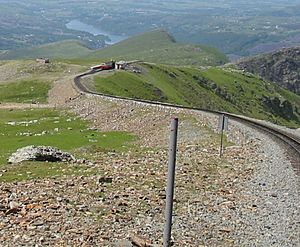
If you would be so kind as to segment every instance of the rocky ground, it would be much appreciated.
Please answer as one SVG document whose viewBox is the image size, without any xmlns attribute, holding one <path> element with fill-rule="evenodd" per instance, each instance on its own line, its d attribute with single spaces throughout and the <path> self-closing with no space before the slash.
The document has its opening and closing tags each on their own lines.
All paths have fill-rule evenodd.
<svg viewBox="0 0 300 247">
<path fill-rule="evenodd" d="M 237 67 L 251 73 L 257 74 L 270 81 L 272 81 L 289 90 L 299 95 L 300 95 L 300 55 L 300 46 L 295 46 L 297 47 L 286 48 L 266 54 L 260 55 L 250 58 L 243 59 L 236 63 Z"/>
<path fill-rule="evenodd" d="M 148 246 L 161 246 L 164 221 L 165 193 L 170 119 L 176 115 L 179 119 L 179 127 L 173 231 L 172 240 L 175 246 L 299 246 L 299 179 L 295 174 L 286 158 L 282 148 L 274 140 L 237 123 L 230 122 L 227 145 L 223 157 L 219 157 L 219 136 L 216 132 L 218 118 L 208 114 L 146 105 L 132 102 L 111 100 L 95 96 L 78 96 L 74 90 L 71 96 L 66 94 L 55 96 L 54 104 L 59 103 L 85 119 L 90 120 L 91 126 L 101 131 L 121 130 L 133 132 L 138 138 L 134 147 L 127 152 L 98 152 L 91 162 L 84 162 L 90 172 L 90 176 L 77 176 L 55 177 L 39 180 L 10 183 L 0 183 L 0 246 L 132 246 L 132 242 L 142 242 Z M 75 164 L 69 164 L 63 169 L 67 169 Z"/>
<path fill-rule="evenodd" d="M 27 76 L 20 73 L 18 72 L 22 69 L 23 65 L 23 64 L 18 62 L 12 61 L 9 62 L 3 63 L 0 63 L 0 84 L 5 83 L 12 80 L 21 79 L 25 77 Z"/>
</svg>

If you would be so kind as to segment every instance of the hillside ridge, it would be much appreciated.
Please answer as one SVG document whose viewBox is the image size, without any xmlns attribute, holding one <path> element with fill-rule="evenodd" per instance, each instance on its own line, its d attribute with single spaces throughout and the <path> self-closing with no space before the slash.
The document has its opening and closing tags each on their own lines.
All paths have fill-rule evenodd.
<svg viewBox="0 0 300 247">
<path fill-rule="evenodd" d="M 100 74 L 94 78 L 94 85 L 89 78 L 86 85 L 104 94 L 140 99 L 144 99 L 171 103 L 196 107 L 204 109 L 224 111 L 243 115 L 255 118 L 268 120 L 274 123 L 285 125 L 298 128 L 300 124 L 300 114 L 299 109 L 300 101 L 300 97 L 295 94 L 276 85 L 251 74 L 228 68 L 214 68 L 200 69 L 188 67 L 183 67 L 152 64 L 146 64 L 134 65 L 132 71 L 130 68 L 126 71 L 116 71 L 112 73 Z M 134 70 L 139 70 L 139 73 L 134 73 Z"/>
<path fill-rule="evenodd" d="M 236 63 L 236 66 L 240 69 L 260 76 L 267 80 L 274 82 L 283 87 L 299 95 L 300 95 L 300 46 L 294 46 L 296 47 L 287 48 L 277 51 L 244 59 Z"/>
<path fill-rule="evenodd" d="M 23 48 L 15 50 L 5 51 L 7 52 L 0 53 L 0 60 L 28 59 L 34 59 L 40 57 L 56 58 L 57 59 L 61 58 L 64 59 L 69 59 L 76 58 L 87 55 L 89 53 L 93 51 L 87 47 L 81 42 L 77 40 L 64 40 L 60 41 L 27 48 Z"/>
<path fill-rule="evenodd" d="M 211 65 L 209 66 L 222 65 L 228 61 L 225 55 L 213 48 L 207 46 L 186 44 L 177 43 L 174 37 L 168 32 L 161 29 L 157 29 L 138 35 L 129 38 L 118 43 L 86 55 L 86 59 L 124 59 L 133 60 L 137 59 L 155 63 L 175 65 L 181 64 L 182 65 L 204 66 Z"/>
<path fill-rule="evenodd" d="M 92 50 L 85 46 L 82 42 L 75 40 L 69 40 L 51 43 L 44 45 L 8 51 L 0 53 L 0 60 L 25 59 L 34 59 L 40 57 L 46 57 L 56 59 L 70 59 L 89 62 L 104 61 L 112 59 L 127 60 L 142 60 L 156 63 L 176 65 L 180 64 L 184 65 L 203 66 L 212 66 L 225 64 L 228 61 L 225 55 L 213 48 L 207 46 L 177 43 L 174 37 L 167 31 L 161 29 L 157 29 L 134 36 L 120 42 L 99 50 Z"/>
</svg>

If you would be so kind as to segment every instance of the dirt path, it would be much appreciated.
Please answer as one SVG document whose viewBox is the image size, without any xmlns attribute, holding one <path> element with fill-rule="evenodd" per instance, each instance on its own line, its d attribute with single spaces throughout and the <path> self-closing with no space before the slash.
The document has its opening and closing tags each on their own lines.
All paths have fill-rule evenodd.
<svg viewBox="0 0 300 247">
<path fill-rule="evenodd" d="M 54 84 L 51 90 L 49 91 L 48 96 L 48 101 L 50 105 L 55 105 L 59 106 L 63 105 L 69 101 L 70 99 L 74 98 L 80 94 L 73 88 L 72 83 L 75 76 L 73 75 L 61 79 L 54 82 Z"/>
<path fill-rule="evenodd" d="M 21 103 L 0 103 L 0 109 L 19 109 L 36 108 L 50 108 L 55 106 L 48 104 L 37 104 Z"/>
</svg>

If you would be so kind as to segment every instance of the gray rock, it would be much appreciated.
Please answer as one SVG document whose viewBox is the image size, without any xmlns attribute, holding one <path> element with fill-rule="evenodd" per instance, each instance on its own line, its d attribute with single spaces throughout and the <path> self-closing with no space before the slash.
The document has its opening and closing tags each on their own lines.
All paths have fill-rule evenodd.
<svg viewBox="0 0 300 247">
<path fill-rule="evenodd" d="M 133 247 L 132 243 L 130 241 L 126 240 L 119 240 L 121 241 L 117 241 L 114 246 L 117 247 Z"/>
<path fill-rule="evenodd" d="M 58 162 L 63 161 L 61 162 L 66 162 L 75 161 L 75 157 L 70 154 L 66 152 L 64 152 L 56 148 L 48 146 L 32 146 L 34 145 L 25 147 L 19 149 L 9 157 L 8 162 L 11 163 L 19 163 L 23 161 L 41 161 Z"/>
<path fill-rule="evenodd" d="M 113 178 L 111 177 L 100 177 L 98 181 L 100 183 L 112 183 L 113 182 Z"/>
</svg>

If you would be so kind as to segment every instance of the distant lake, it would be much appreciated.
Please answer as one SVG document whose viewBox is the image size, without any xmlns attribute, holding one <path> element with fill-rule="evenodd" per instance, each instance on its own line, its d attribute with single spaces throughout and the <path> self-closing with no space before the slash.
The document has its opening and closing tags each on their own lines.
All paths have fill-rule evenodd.
<svg viewBox="0 0 300 247">
<path fill-rule="evenodd" d="M 78 20 L 73 20 L 66 24 L 66 28 L 78 31 L 82 31 L 87 32 L 94 35 L 94 36 L 99 35 L 103 35 L 108 36 L 111 41 L 106 41 L 107 44 L 114 44 L 119 42 L 127 38 L 126 36 L 117 35 L 113 35 L 105 31 L 98 27 L 95 27 L 91 25 L 84 23 Z"/>
</svg>

